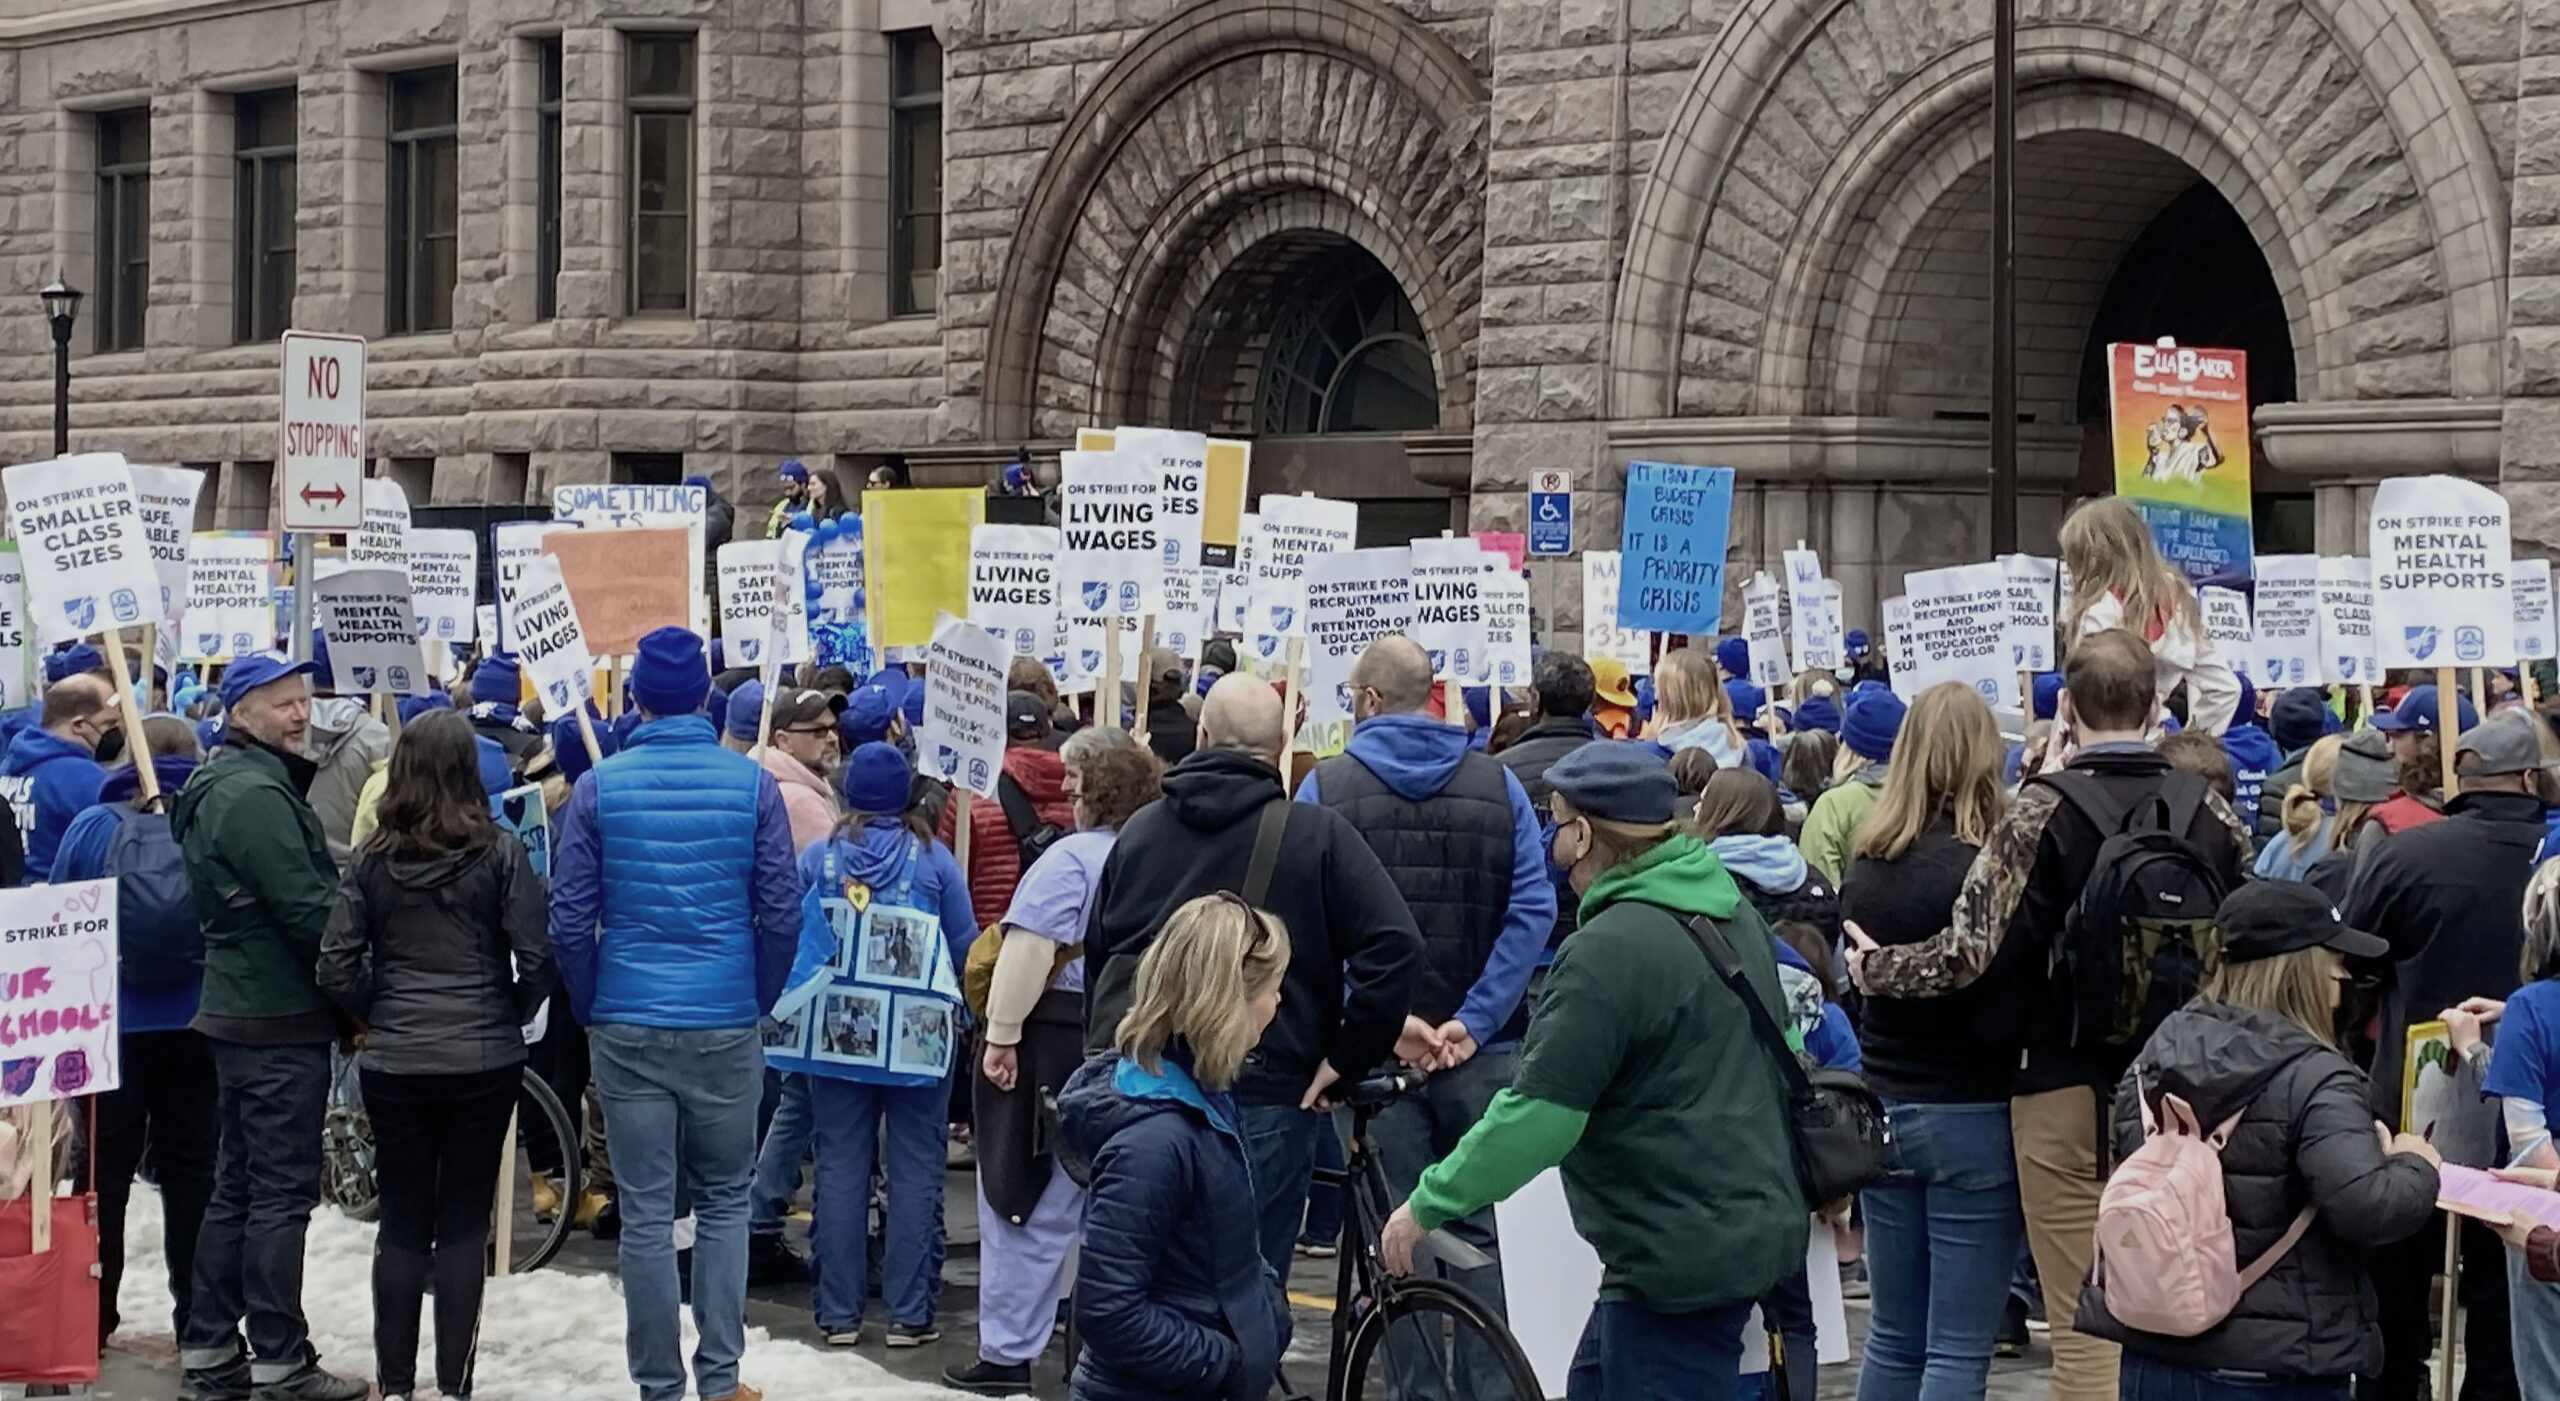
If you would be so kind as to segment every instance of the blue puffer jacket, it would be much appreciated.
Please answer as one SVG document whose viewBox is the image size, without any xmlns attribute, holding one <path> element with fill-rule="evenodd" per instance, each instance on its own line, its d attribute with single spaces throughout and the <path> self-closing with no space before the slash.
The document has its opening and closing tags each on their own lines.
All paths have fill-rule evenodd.
<svg viewBox="0 0 2560 1401">
<path fill-rule="evenodd" d="M 1059 1115 L 1067 1154 L 1090 1192 L 1073 1299 L 1083 1350 L 1070 1384 L 1073 1401 L 1156 1401 L 1160 1397 L 1257 1401 L 1269 1392 L 1292 1330 L 1288 1305 L 1259 1254 L 1249 1167 L 1232 1096 L 1204 1091 L 1189 1074 L 1187 1050 L 1168 1046 L 1159 1074 L 1111 1053 L 1086 1061 L 1060 1094 Z"/>
<path fill-rule="evenodd" d="M 12 805 L 24 841 L 27 879 L 32 883 L 47 882 L 58 845 L 75 817 L 98 801 L 106 773 L 89 748 L 32 726 L 18 732 L 9 743 L 4 760 L 0 758 L 0 791 Z"/>
</svg>

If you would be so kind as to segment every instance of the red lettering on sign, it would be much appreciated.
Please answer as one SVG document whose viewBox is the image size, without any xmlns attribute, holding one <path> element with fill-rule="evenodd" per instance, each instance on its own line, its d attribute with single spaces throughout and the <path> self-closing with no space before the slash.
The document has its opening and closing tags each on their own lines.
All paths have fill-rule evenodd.
<svg viewBox="0 0 2560 1401">
<path fill-rule="evenodd" d="M 342 364 L 334 359 L 316 357 L 308 362 L 306 392 L 315 396 L 333 399 L 338 399 L 342 385 Z"/>
</svg>

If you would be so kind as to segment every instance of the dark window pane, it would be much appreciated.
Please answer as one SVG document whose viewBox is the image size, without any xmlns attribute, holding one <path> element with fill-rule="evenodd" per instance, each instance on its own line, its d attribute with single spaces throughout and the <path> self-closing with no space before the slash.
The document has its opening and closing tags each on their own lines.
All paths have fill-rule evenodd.
<svg viewBox="0 0 2560 1401">
<path fill-rule="evenodd" d="M 692 104 L 694 43 L 690 35 L 634 35 L 629 37 L 629 167 L 627 191 L 629 227 L 630 310 L 634 312 L 684 312 L 690 310 L 695 117 Z"/>
<path fill-rule="evenodd" d="M 940 93 L 942 85 L 943 53 L 936 37 L 929 31 L 908 31 L 893 37 L 893 97 L 908 97 Z"/>
<path fill-rule="evenodd" d="M 296 142 L 296 116 L 295 93 L 290 89 L 279 89 L 261 93 L 243 94 L 235 99 L 237 118 L 236 144 L 241 154 L 246 155 L 265 150 L 290 149 Z"/>
<path fill-rule="evenodd" d="M 396 333 L 450 328 L 458 209 L 457 144 L 454 128 L 456 80 L 452 69 L 396 74 L 391 81 L 392 128 L 387 163 L 386 232 L 389 246 L 386 264 L 387 328 Z"/>
<path fill-rule="evenodd" d="M 235 171 L 235 338 L 243 342 L 273 339 L 289 326 L 295 270 L 296 94 L 287 88 L 235 97 L 237 159 Z"/>
<path fill-rule="evenodd" d="M 555 106 L 562 100 L 564 83 L 563 76 L 563 40 L 555 36 L 539 40 L 539 99 L 542 104 Z"/>
<path fill-rule="evenodd" d="M 392 129 L 395 134 L 455 125 L 457 109 L 456 81 L 452 70 L 430 70 L 425 72 L 396 75 L 392 80 Z"/>
<path fill-rule="evenodd" d="M 937 306 L 941 227 L 942 171 L 941 50 L 930 31 L 912 31 L 892 36 L 893 94 L 891 105 L 891 310 L 901 314 L 930 312 Z"/>
<path fill-rule="evenodd" d="M 94 126 L 97 178 L 93 223 L 96 259 L 93 284 L 94 345 L 100 352 L 133 349 L 142 345 L 149 272 L 149 115 L 146 108 L 98 114 Z"/>
<path fill-rule="evenodd" d="M 689 221 L 684 215 L 642 215 L 636 227 L 636 309 L 640 311 L 681 311 L 687 309 L 689 286 Z"/>
<path fill-rule="evenodd" d="M 425 170 L 428 186 L 421 200 L 427 222 L 424 232 L 430 235 L 451 235 L 458 228 L 458 199 L 457 144 L 449 139 L 424 143 Z"/>
<path fill-rule="evenodd" d="M 630 95 L 634 97 L 685 97 L 693 92 L 693 40 L 691 35 L 639 35 L 630 36 Z"/>
<path fill-rule="evenodd" d="M 98 164 L 102 171 L 125 167 L 147 165 L 150 158 L 147 110 L 134 110 L 100 114 L 97 119 Z"/>
</svg>

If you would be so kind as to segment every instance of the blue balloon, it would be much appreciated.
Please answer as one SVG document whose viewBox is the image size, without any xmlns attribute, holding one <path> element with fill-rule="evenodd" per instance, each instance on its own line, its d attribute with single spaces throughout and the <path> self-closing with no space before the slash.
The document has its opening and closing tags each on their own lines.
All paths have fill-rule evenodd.
<svg viewBox="0 0 2560 1401">
<path fill-rule="evenodd" d="M 804 592 L 805 598 L 813 602 L 821 598 L 824 592 L 824 585 L 814 577 L 805 581 Z"/>
<path fill-rule="evenodd" d="M 811 515 L 805 511 L 792 513 L 787 519 L 787 527 L 794 530 L 807 531 L 814 529 Z"/>
<path fill-rule="evenodd" d="M 817 540 L 822 543 L 832 542 L 838 537 L 842 529 L 837 520 L 829 519 L 817 523 L 814 529 Z"/>
<path fill-rule="evenodd" d="M 857 539 L 862 537 L 864 529 L 862 518 L 858 515 L 849 514 L 840 518 L 843 533 Z"/>
<path fill-rule="evenodd" d="M 853 591 L 851 597 L 851 607 L 857 613 L 864 609 L 866 597 L 865 591 L 858 586 Z"/>
</svg>

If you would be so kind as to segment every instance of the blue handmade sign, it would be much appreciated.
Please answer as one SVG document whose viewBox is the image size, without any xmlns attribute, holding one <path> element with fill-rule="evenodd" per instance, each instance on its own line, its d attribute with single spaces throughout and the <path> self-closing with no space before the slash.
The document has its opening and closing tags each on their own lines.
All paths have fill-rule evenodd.
<svg viewBox="0 0 2560 1401">
<path fill-rule="evenodd" d="M 1629 465 L 1624 506 L 1616 625 L 1634 630 L 1712 635 L 1720 630 L 1734 479 L 1732 468 L 1637 462 Z"/>
</svg>

